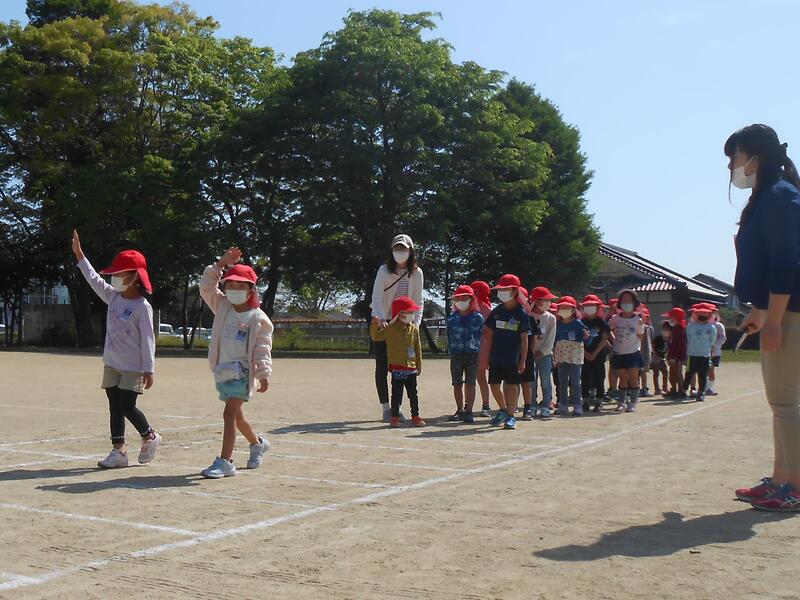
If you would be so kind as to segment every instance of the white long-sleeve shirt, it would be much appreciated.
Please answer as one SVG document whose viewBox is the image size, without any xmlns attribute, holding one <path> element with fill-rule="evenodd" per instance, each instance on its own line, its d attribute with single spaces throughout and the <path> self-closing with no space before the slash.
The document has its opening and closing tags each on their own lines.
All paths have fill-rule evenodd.
<svg viewBox="0 0 800 600">
<path fill-rule="evenodd" d="M 722 347 L 727 339 L 726 330 L 725 325 L 717 321 L 714 325 L 717 332 L 717 336 L 714 344 L 712 350 L 711 356 L 713 357 L 722 356 Z"/>
<path fill-rule="evenodd" d="M 104 364 L 120 371 L 128 371 L 142 373 L 153 373 L 155 358 L 155 338 L 153 326 L 153 311 L 148 301 L 142 297 L 131 299 L 124 298 L 95 271 L 88 259 L 84 258 L 76 264 L 94 291 L 108 306 L 103 358 Z"/>
<path fill-rule="evenodd" d="M 555 316 L 548 311 L 541 314 L 531 313 L 531 318 L 536 320 L 542 333 L 541 338 L 536 338 L 533 350 L 535 352 L 540 352 L 545 356 L 553 353 L 556 331 L 557 321 Z"/>
<path fill-rule="evenodd" d="M 402 282 L 397 281 L 401 274 L 389 272 L 388 267 L 384 264 L 378 270 L 373 287 L 372 299 L 371 303 L 372 315 L 385 320 L 391 320 L 391 305 Z M 418 266 L 411 274 L 410 278 L 405 270 L 401 270 L 402 276 L 408 284 L 406 295 L 422 308 L 423 304 L 422 294 L 424 283 L 423 271 Z M 422 319 L 422 310 L 415 312 L 414 319 L 414 325 L 420 326 Z"/>
</svg>

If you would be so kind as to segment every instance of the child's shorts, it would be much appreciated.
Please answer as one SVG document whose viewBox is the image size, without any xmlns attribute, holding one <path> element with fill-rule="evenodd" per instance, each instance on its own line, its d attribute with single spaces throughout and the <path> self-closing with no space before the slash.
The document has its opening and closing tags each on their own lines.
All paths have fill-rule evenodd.
<svg viewBox="0 0 800 600">
<path fill-rule="evenodd" d="M 641 354 L 639 351 L 628 354 L 613 354 L 611 361 L 611 368 L 615 370 L 634 369 L 643 369 L 643 362 Z"/>
<path fill-rule="evenodd" d="M 488 375 L 488 384 L 497 384 L 504 383 L 508 385 L 518 385 L 520 382 L 520 374 L 518 371 L 516 366 L 511 367 L 499 366 L 494 366 L 490 365 Z"/>
<path fill-rule="evenodd" d="M 660 371 L 666 369 L 667 367 L 665 359 L 661 358 L 658 358 L 651 362 L 651 370 L 656 371 Z"/>
<path fill-rule="evenodd" d="M 711 364 L 715 367 L 719 367 L 721 362 L 721 356 L 712 356 L 711 359 Z"/>
<path fill-rule="evenodd" d="M 249 378 L 241 378 L 239 379 L 234 379 L 222 382 L 216 382 L 215 384 L 221 401 L 227 401 L 228 399 L 235 398 L 244 400 L 245 402 L 249 401 L 250 395 L 249 382 Z"/>
<path fill-rule="evenodd" d="M 102 389 L 117 387 L 124 390 L 133 391 L 141 395 L 144 391 L 144 381 L 143 374 L 139 372 L 125 371 L 121 371 L 104 364 L 103 376 L 101 386 Z"/>
<path fill-rule="evenodd" d="M 520 383 L 530 383 L 534 381 L 535 360 L 532 352 L 529 352 L 526 358 L 525 368 L 523 372 L 519 375 Z"/>
<path fill-rule="evenodd" d="M 453 386 L 460 386 L 463 382 L 467 385 L 476 385 L 479 357 L 479 353 L 452 353 L 450 359 L 451 378 Z"/>
</svg>

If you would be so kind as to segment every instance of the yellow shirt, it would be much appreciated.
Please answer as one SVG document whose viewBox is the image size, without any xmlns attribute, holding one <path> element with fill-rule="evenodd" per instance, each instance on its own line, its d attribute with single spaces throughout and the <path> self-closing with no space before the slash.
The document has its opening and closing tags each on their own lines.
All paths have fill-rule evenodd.
<svg viewBox="0 0 800 600">
<path fill-rule="evenodd" d="M 421 369 L 422 361 L 422 355 L 419 328 L 413 324 L 406 324 L 397 318 L 395 322 L 378 331 L 378 323 L 372 323 L 370 327 L 370 334 L 373 341 L 379 342 L 386 341 L 387 345 L 388 360 L 390 369 L 411 371 Z"/>
</svg>

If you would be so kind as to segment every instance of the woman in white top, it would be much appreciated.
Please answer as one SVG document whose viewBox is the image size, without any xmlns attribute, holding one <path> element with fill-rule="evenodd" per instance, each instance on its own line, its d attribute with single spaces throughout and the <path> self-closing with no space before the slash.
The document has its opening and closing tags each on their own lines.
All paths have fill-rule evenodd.
<svg viewBox="0 0 800 600">
<path fill-rule="evenodd" d="M 378 270 L 373 287 L 371 306 L 372 321 L 384 326 L 389 319 L 392 301 L 399 296 L 409 296 L 418 306 L 423 306 L 422 293 L 424 282 L 422 269 L 417 265 L 414 244 L 410 237 L 401 233 L 392 239 L 390 255 L 387 260 Z M 388 359 L 386 342 L 373 342 L 376 363 L 375 372 L 375 379 L 378 398 L 382 408 L 384 421 L 389 421 L 390 415 L 389 395 L 387 378 L 388 374 Z M 417 311 L 414 315 L 414 324 L 420 326 L 422 319 L 422 311 Z M 405 419 L 401 411 L 400 418 Z"/>
</svg>

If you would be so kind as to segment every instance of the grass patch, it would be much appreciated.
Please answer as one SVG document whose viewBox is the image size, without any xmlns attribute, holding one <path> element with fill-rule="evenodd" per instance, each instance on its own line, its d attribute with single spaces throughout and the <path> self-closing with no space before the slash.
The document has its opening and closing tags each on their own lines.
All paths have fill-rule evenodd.
<svg viewBox="0 0 800 600">
<path fill-rule="evenodd" d="M 369 341 L 367 337 L 361 338 L 314 337 L 303 335 L 291 330 L 287 331 L 283 330 L 273 337 L 273 350 L 280 351 L 304 351 L 327 352 L 367 352 L 369 347 Z M 183 339 L 179 337 L 160 336 L 157 341 L 157 348 L 183 349 Z M 196 337 L 193 349 L 207 349 L 209 345 L 209 340 Z"/>
<path fill-rule="evenodd" d="M 760 352 L 757 350 L 741 350 L 737 352 L 733 352 L 732 350 L 724 350 L 723 352 L 722 363 L 729 363 L 756 362 L 760 362 Z"/>
<path fill-rule="evenodd" d="M 184 349 L 183 338 L 181 337 L 177 337 L 159 336 L 156 343 L 157 347 L 162 348 Z M 207 349 L 209 345 L 209 340 L 199 338 L 195 338 L 194 345 L 193 347 L 197 349 Z"/>
</svg>

